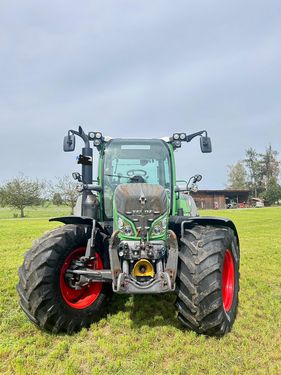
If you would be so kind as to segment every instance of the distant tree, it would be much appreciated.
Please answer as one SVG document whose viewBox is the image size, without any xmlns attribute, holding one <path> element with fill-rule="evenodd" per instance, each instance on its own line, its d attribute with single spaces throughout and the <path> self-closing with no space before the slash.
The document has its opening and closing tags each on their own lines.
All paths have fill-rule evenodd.
<svg viewBox="0 0 281 375">
<path fill-rule="evenodd" d="M 43 196 L 43 204 L 48 206 L 51 202 L 52 204 L 54 194 L 55 192 L 53 184 L 53 182 L 49 180 L 45 179 L 44 179 L 42 183 L 43 183 L 42 198 Z"/>
<path fill-rule="evenodd" d="M 228 166 L 228 181 L 227 188 L 232 189 L 236 189 L 240 190 L 246 189 L 248 188 L 247 181 L 247 173 L 245 168 L 243 164 L 244 163 L 240 161 L 236 163 L 236 164 Z"/>
<path fill-rule="evenodd" d="M 281 198 L 281 187 L 274 179 L 269 182 L 266 190 L 264 196 L 265 200 L 271 205 L 277 203 Z"/>
<path fill-rule="evenodd" d="M 3 207 L 5 206 L 4 197 L 4 195 L 2 191 L 2 187 L 0 187 L 0 206 Z"/>
<path fill-rule="evenodd" d="M 64 204 L 70 206 L 71 210 L 71 214 L 73 214 L 73 210 L 75 206 L 79 193 L 77 192 L 76 187 L 77 183 L 73 181 L 71 177 L 69 175 L 65 175 L 65 176 L 57 178 L 57 182 L 54 187 L 55 191 L 60 195 L 62 199 Z"/>
<path fill-rule="evenodd" d="M 249 179 L 248 184 L 251 190 L 254 197 L 257 197 L 259 192 L 263 191 L 262 180 L 263 180 L 262 171 L 262 167 L 261 163 L 260 158 L 261 155 L 257 153 L 255 149 L 251 148 L 250 148 L 246 150 L 246 157 L 244 161 L 245 164 L 248 171 Z"/>
<path fill-rule="evenodd" d="M 53 195 L 52 201 L 54 205 L 55 205 L 59 206 L 63 204 L 63 200 L 60 193 L 56 192 Z"/>
<path fill-rule="evenodd" d="M 266 149 L 266 150 L 265 154 L 262 154 L 260 164 L 261 162 L 261 171 L 263 178 L 264 186 L 266 190 L 270 185 L 273 186 L 277 184 L 278 179 L 280 172 L 280 162 L 278 159 L 278 152 L 274 150 L 273 150 L 271 145 L 269 145 Z"/>
<path fill-rule="evenodd" d="M 280 162 L 278 159 L 278 152 L 274 150 L 270 144 L 263 155 L 259 153 L 253 148 L 246 149 L 245 159 L 242 162 L 240 161 L 235 164 L 228 167 L 228 188 L 238 189 L 247 188 L 251 190 L 251 195 L 254 197 L 263 197 L 270 203 L 278 200 L 279 189 L 278 180 L 280 173 Z"/>
<path fill-rule="evenodd" d="M 20 176 L 9 181 L 3 185 L 0 189 L 0 200 L 2 205 L 11 207 L 20 210 L 20 216 L 24 218 L 24 209 L 28 206 L 36 206 L 41 204 L 42 183 L 35 181 L 30 180 L 24 176 Z"/>
</svg>

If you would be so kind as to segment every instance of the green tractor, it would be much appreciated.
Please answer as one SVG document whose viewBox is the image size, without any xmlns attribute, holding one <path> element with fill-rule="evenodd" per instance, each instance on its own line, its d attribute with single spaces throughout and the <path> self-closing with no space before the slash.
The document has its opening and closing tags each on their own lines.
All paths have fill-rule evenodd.
<svg viewBox="0 0 281 375">
<path fill-rule="evenodd" d="M 73 151 L 75 147 L 75 136 L 81 137 L 85 144 L 77 160 L 82 167 L 82 173 L 74 172 L 72 177 L 77 180 L 79 194 L 74 215 L 50 219 L 66 224 L 43 235 L 25 255 L 24 262 L 19 271 L 19 281 L 17 288 L 20 298 L 20 305 L 30 320 L 41 328 L 55 333 L 66 332 L 70 334 L 88 326 L 102 316 L 108 305 L 111 292 L 122 294 L 144 294 L 175 293 L 177 316 L 183 326 L 198 333 L 213 336 L 222 336 L 229 332 L 234 322 L 237 310 L 239 285 L 239 241 L 237 231 L 232 221 L 226 218 L 200 217 L 190 193 L 203 176 L 195 175 L 188 181 L 177 181 L 174 157 L 174 151 L 199 135 L 202 153 L 212 152 L 211 141 L 205 130 L 193 134 L 177 133 L 170 137 L 159 139 L 112 139 L 99 132 L 85 133 L 80 126 L 78 131 L 70 130 L 64 140 L 64 151 Z M 97 180 L 93 180 L 93 146 L 98 150 L 99 156 Z"/>
</svg>

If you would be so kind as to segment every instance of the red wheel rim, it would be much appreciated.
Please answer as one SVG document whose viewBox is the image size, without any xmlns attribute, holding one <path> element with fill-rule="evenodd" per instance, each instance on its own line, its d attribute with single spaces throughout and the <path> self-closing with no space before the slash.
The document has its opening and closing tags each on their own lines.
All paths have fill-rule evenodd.
<svg viewBox="0 0 281 375">
<path fill-rule="evenodd" d="M 61 269 L 60 276 L 60 288 L 62 296 L 65 302 L 70 306 L 76 309 L 83 309 L 88 307 L 97 299 L 101 292 L 102 286 L 102 282 L 97 282 L 91 283 L 79 290 L 76 290 L 70 287 L 65 279 L 65 275 L 66 271 L 69 267 L 73 261 L 84 255 L 85 255 L 86 247 L 81 247 L 72 251 L 65 261 Z M 96 259 L 88 263 L 88 268 L 93 269 L 103 269 L 103 264 L 100 255 L 96 252 Z"/>
<path fill-rule="evenodd" d="M 225 253 L 224 260 L 222 275 L 222 295 L 224 308 L 226 312 L 229 312 L 231 308 L 233 300 L 234 292 L 234 283 L 235 279 L 234 268 L 234 263 L 231 251 L 228 248 Z"/>
</svg>

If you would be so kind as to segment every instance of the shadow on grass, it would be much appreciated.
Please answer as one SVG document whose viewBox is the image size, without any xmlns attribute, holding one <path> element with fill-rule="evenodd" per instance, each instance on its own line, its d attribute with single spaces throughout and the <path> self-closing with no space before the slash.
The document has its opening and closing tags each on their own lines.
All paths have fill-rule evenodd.
<svg viewBox="0 0 281 375">
<path fill-rule="evenodd" d="M 174 304 L 176 296 L 171 293 L 170 294 L 156 295 L 113 295 L 111 305 L 109 309 L 109 314 L 116 314 L 121 311 L 129 313 L 130 318 L 132 322 L 132 327 L 139 328 L 143 326 L 155 327 L 164 326 L 172 326 L 179 329 L 184 330 L 182 326 L 178 321 L 176 315 L 176 310 Z"/>
</svg>

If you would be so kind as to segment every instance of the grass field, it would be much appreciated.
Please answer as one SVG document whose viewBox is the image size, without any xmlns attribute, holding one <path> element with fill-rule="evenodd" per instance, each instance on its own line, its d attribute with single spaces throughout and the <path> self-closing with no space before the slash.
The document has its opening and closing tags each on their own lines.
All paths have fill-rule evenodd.
<svg viewBox="0 0 281 375">
<path fill-rule="evenodd" d="M 66 206 L 55 206 L 50 204 L 50 205 L 44 207 L 40 206 L 36 207 L 26 207 L 24 211 L 24 214 L 26 218 L 49 218 L 53 216 L 58 216 L 69 215 L 70 213 L 70 208 Z M 6 219 L 19 218 L 20 216 L 20 211 L 5 207 L 0 207 L 0 219 Z"/>
<path fill-rule="evenodd" d="M 231 217 L 235 221 L 240 236 L 241 246 L 241 284 L 239 313 L 231 333 L 221 339 L 209 338 L 185 331 L 177 321 L 173 305 L 174 295 L 129 297 L 123 296 L 114 296 L 107 318 L 72 336 L 48 334 L 39 330 L 29 322 L 19 307 L 15 286 L 18 280 L 17 269 L 22 262 L 24 252 L 30 247 L 33 240 L 59 224 L 48 222 L 45 218 L 0 220 L 1 281 L 0 286 L 0 374 L 165 374 L 281 374 L 281 208 L 265 208 L 210 212 L 205 213 Z M 7 217 L 7 212 L 1 211 L 1 218 Z M 57 215 L 49 209 L 47 216 Z M 37 217 L 46 213 L 38 210 Z"/>
</svg>

